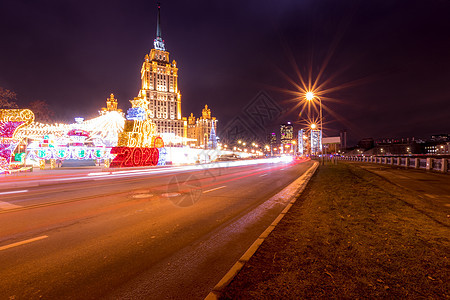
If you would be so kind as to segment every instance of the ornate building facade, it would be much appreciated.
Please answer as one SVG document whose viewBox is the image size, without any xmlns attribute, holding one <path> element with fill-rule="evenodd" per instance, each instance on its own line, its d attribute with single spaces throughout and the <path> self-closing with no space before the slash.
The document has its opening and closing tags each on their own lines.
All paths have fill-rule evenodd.
<svg viewBox="0 0 450 300">
<path fill-rule="evenodd" d="M 172 133 L 177 136 L 186 138 L 187 120 L 181 116 L 181 93 L 178 88 L 178 70 L 175 59 L 170 63 L 169 56 L 169 52 L 166 51 L 163 39 L 162 39 L 160 23 L 160 7 L 158 3 L 158 9 L 156 39 L 154 41 L 154 47 L 149 54 L 146 54 L 144 60 L 141 70 L 141 88 L 138 95 L 134 100 L 137 101 L 144 101 L 148 107 L 148 112 L 149 116 L 157 126 L 158 133 Z"/>
<path fill-rule="evenodd" d="M 188 121 L 187 117 L 182 117 L 181 104 L 181 93 L 178 87 L 178 70 L 176 60 L 170 62 L 169 53 L 165 48 L 164 40 L 162 38 L 160 20 L 160 5 L 158 4 L 156 36 L 153 49 L 149 53 L 145 55 L 141 70 L 141 88 L 137 96 L 131 102 L 138 102 L 143 104 L 148 107 L 147 113 L 149 118 L 157 125 L 157 131 L 161 134 L 173 134 L 178 137 L 183 138 L 183 144 L 195 144 L 195 146 L 201 146 L 209 144 L 215 146 L 216 137 L 215 136 L 217 119 L 211 116 L 211 112 L 206 106 L 202 113 L 202 117 L 197 119 L 192 114 Z"/>
<path fill-rule="evenodd" d="M 116 98 L 115 98 L 113 93 L 111 93 L 110 96 L 110 98 L 107 98 L 106 103 L 106 108 L 102 108 L 100 114 L 104 114 L 107 112 L 113 111 L 122 112 L 122 110 L 120 109 L 118 109 L 118 103 Z"/>
<path fill-rule="evenodd" d="M 211 111 L 206 104 L 205 107 L 202 111 L 202 116 L 199 118 L 194 117 L 193 113 L 188 117 L 187 138 L 194 140 L 191 144 L 193 144 L 197 147 L 208 148 L 215 148 L 217 145 L 217 139 L 216 135 L 217 125 L 217 119 L 211 116 Z"/>
</svg>

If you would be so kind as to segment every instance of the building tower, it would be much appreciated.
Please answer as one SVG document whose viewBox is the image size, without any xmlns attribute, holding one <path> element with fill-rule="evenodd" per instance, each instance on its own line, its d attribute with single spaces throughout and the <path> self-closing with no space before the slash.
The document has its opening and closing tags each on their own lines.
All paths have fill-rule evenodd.
<svg viewBox="0 0 450 300">
<path fill-rule="evenodd" d="M 191 145 L 193 146 L 205 148 L 215 148 L 217 145 L 217 138 L 216 134 L 217 130 L 217 119 L 214 117 L 212 117 L 210 108 L 206 104 L 205 107 L 202 111 L 202 117 L 197 118 L 191 113 L 188 119 L 187 137 L 194 141 Z"/>
<path fill-rule="evenodd" d="M 113 93 L 111 93 L 110 96 L 110 98 L 107 98 L 106 104 L 107 102 L 106 108 L 102 108 L 102 111 L 101 111 L 103 114 L 107 112 L 113 111 L 122 112 L 122 110 L 117 108 L 118 104 L 117 99 L 115 98 Z"/>
<path fill-rule="evenodd" d="M 186 119 L 181 117 L 181 94 L 178 88 L 178 70 L 175 59 L 170 63 L 169 54 L 165 49 L 164 39 L 162 39 L 160 19 L 160 4 L 158 3 L 156 38 L 154 40 L 154 47 L 145 57 L 141 70 L 141 88 L 138 95 L 134 100 L 139 101 L 148 102 L 148 117 L 152 119 L 157 126 L 157 131 L 161 134 L 172 133 L 179 137 L 186 137 L 187 127 L 187 123 Z"/>
<path fill-rule="evenodd" d="M 281 124 L 280 127 L 280 134 L 281 138 L 280 138 L 282 145 L 289 144 L 293 143 L 292 142 L 293 136 L 293 125 L 290 123 L 292 122 L 287 122 L 287 124 Z"/>
</svg>

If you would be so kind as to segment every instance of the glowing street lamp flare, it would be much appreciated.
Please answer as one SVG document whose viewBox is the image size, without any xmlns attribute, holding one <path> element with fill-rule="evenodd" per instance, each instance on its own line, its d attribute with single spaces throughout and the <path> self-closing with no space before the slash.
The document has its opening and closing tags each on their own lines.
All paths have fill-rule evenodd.
<svg viewBox="0 0 450 300">
<path fill-rule="evenodd" d="M 310 91 L 308 92 L 307 92 L 305 96 L 308 101 L 309 101 L 313 100 L 314 96 L 314 93 Z"/>
<path fill-rule="evenodd" d="M 314 129 L 312 130 L 316 129 L 317 125 L 315 124 L 311 124 L 311 129 Z"/>
</svg>

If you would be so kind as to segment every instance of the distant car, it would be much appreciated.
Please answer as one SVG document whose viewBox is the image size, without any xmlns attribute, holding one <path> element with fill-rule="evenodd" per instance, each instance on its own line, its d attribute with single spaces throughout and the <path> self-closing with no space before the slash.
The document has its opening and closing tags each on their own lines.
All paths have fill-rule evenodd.
<svg viewBox="0 0 450 300">
<path fill-rule="evenodd" d="M 224 154 L 226 155 L 221 155 L 217 157 L 216 161 L 225 161 L 236 160 L 240 158 L 238 155 L 234 154 Z"/>
</svg>

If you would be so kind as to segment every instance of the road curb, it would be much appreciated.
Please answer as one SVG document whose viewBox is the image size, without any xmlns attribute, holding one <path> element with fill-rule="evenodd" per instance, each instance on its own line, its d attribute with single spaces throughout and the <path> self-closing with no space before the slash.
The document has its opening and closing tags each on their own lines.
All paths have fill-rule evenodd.
<svg viewBox="0 0 450 300">
<path fill-rule="evenodd" d="M 314 162 L 314 165 L 309 168 L 304 174 L 284 189 L 271 198 L 276 198 L 282 196 L 288 192 L 291 194 L 291 200 L 288 204 L 278 216 L 257 239 L 216 285 L 206 297 L 205 300 L 212 300 L 219 299 L 223 292 L 223 291 L 249 260 L 255 253 L 260 246 L 275 228 L 281 220 L 293 205 L 304 190 L 307 184 L 319 166 L 319 162 Z"/>
</svg>

